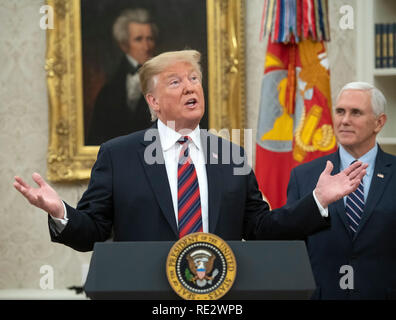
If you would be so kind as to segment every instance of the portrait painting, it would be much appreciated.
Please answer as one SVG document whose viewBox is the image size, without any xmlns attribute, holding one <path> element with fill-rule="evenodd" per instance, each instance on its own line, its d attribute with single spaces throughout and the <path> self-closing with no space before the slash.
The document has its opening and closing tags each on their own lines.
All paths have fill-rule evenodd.
<svg viewBox="0 0 396 320">
<path fill-rule="evenodd" d="M 54 29 L 47 29 L 47 43 L 46 64 L 49 105 L 49 140 L 47 160 L 47 178 L 51 181 L 77 181 L 89 179 L 91 170 L 101 144 L 113 138 L 151 127 L 153 123 L 149 109 L 140 89 L 138 70 L 148 59 L 163 52 L 187 49 L 193 49 L 201 52 L 202 82 L 205 98 L 205 113 L 199 126 L 203 129 L 223 130 L 242 129 L 244 125 L 245 99 L 244 54 L 244 0 L 69 0 L 47 0 L 47 4 L 54 8 Z"/>
<path fill-rule="evenodd" d="M 150 112 L 146 102 L 140 91 L 138 68 L 152 57 L 162 52 L 186 49 L 195 49 L 202 53 L 201 60 L 203 75 L 203 84 L 205 95 L 207 97 L 207 38 L 206 1 L 166 0 L 101 0 L 95 1 L 81 0 L 81 26 L 83 79 L 84 141 L 86 145 L 99 145 L 112 138 L 148 128 L 152 125 Z M 206 112 L 200 124 L 203 129 L 208 127 L 208 104 L 206 100 Z"/>
</svg>

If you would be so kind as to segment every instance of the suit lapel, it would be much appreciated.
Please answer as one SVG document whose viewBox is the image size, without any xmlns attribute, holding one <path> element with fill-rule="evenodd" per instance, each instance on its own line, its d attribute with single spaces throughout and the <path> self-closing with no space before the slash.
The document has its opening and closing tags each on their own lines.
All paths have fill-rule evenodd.
<svg viewBox="0 0 396 320">
<path fill-rule="evenodd" d="M 177 237 L 179 236 L 176 221 L 173 205 L 169 182 L 167 174 L 161 145 L 156 124 L 149 130 L 153 130 L 153 134 L 150 134 L 150 141 L 142 141 L 142 146 L 139 150 L 139 156 L 149 182 L 163 214 Z M 145 159 L 145 151 L 148 155 L 152 155 L 155 159 L 156 163 L 148 163 Z"/>
<path fill-rule="evenodd" d="M 370 218 L 373 212 L 373 210 L 377 205 L 380 198 L 384 191 L 387 184 L 390 180 L 392 176 L 392 172 L 390 166 L 391 162 L 386 161 L 384 152 L 378 147 L 378 153 L 376 159 L 375 166 L 372 178 L 368 195 L 360 224 L 354 238 L 356 238 L 362 229 Z"/>
<path fill-rule="evenodd" d="M 341 199 L 337 201 L 329 206 L 329 210 L 333 211 L 334 210 L 341 220 L 346 230 L 346 231 L 351 238 L 352 239 L 351 233 L 349 228 L 349 224 L 347 218 L 345 209 L 344 200 L 342 197 Z M 332 174 L 338 174 L 340 171 L 340 161 L 339 150 L 333 154 L 333 159 L 328 159 L 333 162 L 334 166 Z"/>
<path fill-rule="evenodd" d="M 212 144 L 212 147 L 217 146 L 217 143 L 211 143 L 211 141 L 217 140 L 216 142 L 222 143 L 218 137 L 207 134 L 206 132 L 201 130 L 201 142 L 203 150 L 205 156 L 208 187 L 208 209 L 209 231 L 211 233 L 215 233 L 216 227 L 220 213 L 220 208 L 222 185 L 221 171 L 220 168 L 222 166 L 217 163 L 221 163 L 221 156 L 219 153 L 220 146 L 215 148 L 210 147 Z"/>
</svg>

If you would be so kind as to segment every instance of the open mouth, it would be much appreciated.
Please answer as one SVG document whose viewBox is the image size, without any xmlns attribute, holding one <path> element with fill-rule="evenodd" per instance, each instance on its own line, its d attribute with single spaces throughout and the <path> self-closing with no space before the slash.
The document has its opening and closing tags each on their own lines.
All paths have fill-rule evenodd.
<svg viewBox="0 0 396 320">
<path fill-rule="evenodd" d="M 198 99 L 192 98 L 188 100 L 187 101 L 185 104 L 185 106 L 190 107 L 190 108 L 195 107 L 198 101 L 196 100 Z"/>
</svg>

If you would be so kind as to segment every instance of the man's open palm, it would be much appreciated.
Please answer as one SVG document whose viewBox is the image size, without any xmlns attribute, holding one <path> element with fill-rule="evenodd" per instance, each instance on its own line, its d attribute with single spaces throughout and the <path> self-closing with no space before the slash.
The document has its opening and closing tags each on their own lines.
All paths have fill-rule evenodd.
<svg viewBox="0 0 396 320">
<path fill-rule="evenodd" d="M 334 175 L 330 175 L 333 169 L 333 164 L 327 160 L 326 167 L 319 177 L 315 190 L 315 194 L 318 200 L 325 209 L 329 204 L 338 200 L 356 190 L 359 185 L 361 180 L 366 173 L 366 169 L 368 165 L 361 162 L 357 161 L 347 168 L 339 173 Z"/>
<path fill-rule="evenodd" d="M 32 178 L 37 183 L 38 187 L 34 188 L 30 186 L 18 176 L 15 177 L 14 186 L 31 204 L 37 207 L 42 209 L 48 213 L 52 216 L 58 218 L 63 218 L 64 212 L 62 201 L 54 189 L 49 185 L 45 181 L 38 173 L 33 173 Z"/>
</svg>

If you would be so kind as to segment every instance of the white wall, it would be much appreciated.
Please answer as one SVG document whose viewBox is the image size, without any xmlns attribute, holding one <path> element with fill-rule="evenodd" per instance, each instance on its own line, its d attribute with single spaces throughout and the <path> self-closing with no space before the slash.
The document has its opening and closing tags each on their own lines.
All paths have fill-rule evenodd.
<svg viewBox="0 0 396 320">
<path fill-rule="evenodd" d="M 0 165 L 0 289 L 17 288 L 28 288 L 39 289 L 40 269 L 41 265 L 51 265 L 54 269 L 54 288 L 64 288 L 71 285 L 81 285 L 81 264 L 89 262 L 90 254 L 81 254 L 61 245 L 50 242 L 47 224 L 47 214 L 31 206 L 13 187 L 14 176 L 19 175 L 32 184 L 31 174 L 35 171 L 46 177 L 46 157 L 48 142 L 48 107 L 46 85 L 46 75 L 44 70 L 46 45 L 44 32 L 39 26 L 40 15 L 39 10 L 45 1 L 35 0 L 0 0 Z M 60 184 L 55 186 L 62 198 L 72 204 L 76 203 L 85 186 Z"/>
</svg>

